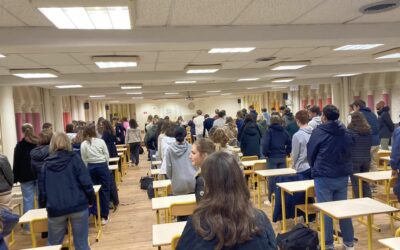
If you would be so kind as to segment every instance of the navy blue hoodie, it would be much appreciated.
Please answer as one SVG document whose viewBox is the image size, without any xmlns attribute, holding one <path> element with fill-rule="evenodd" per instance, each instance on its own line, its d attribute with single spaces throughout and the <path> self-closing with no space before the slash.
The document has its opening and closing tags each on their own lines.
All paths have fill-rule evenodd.
<svg viewBox="0 0 400 250">
<path fill-rule="evenodd" d="M 363 107 L 358 111 L 362 113 L 368 122 L 371 128 L 372 136 L 372 146 L 375 146 L 380 145 L 379 130 L 379 125 L 377 116 L 368 108 L 367 107 Z"/>
<path fill-rule="evenodd" d="M 88 170 L 79 156 L 73 152 L 62 150 L 64 151 L 58 151 L 51 155 L 47 158 L 43 167 L 41 177 L 39 181 L 40 195 L 39 200 L 42 206 L 47 208 L 48 216 L 51 217 L 56 217 L 82 211 L 88 208 L 88 205 L 92 204 L 95 199 L 95 195 L 92 182 Z"/>
<path fill-rule="evenodd" d="M 351 152 L 352 148 L 352 139 L 349 133 L 346 129 L 343 124 L 338 121 L 328 121 L 327 123 L 323 123 L 313 130 L 307 146 L 307 155 L 308 161 L 312 170 L 312 177 L 326 177 L 333 178 L 347 176 L 352 173 L 352 157 Z"/>
<path fill-rule="evenodd" d="M 272 124 L 262 140 L 262 147 L 263 155 L 269 158 L 284 158 L 291 153 L 291 139 L 289 134 L 284 128 L 284 127 L 278 124 Z"/>
<path fill-rule="evenodd" d="M 248 122 L 244 124 L 239 132 L 238 139 L 239 137 L 241 152 L 242 152 L 244 156 L 251 156 L 255 155 L 260 156 L 260 143 L 262 134 L 257 124 L 253 121 L 248 121 Z"/>
</svg>

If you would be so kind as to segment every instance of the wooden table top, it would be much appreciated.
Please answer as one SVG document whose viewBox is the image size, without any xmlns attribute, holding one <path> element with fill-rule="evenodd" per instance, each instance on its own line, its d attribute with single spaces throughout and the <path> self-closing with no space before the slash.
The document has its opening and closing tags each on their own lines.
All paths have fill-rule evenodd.
<svg viewBox="0 0 400 250">
<path fill-rule="evenodd" d="M 112 162 L 118 162 L 120 158 L 121 157 L 111 157 L 113 158 L 109 158 L 109 163 Z"/>
<path fill-rule="evenodd" d="M 101 187 L 101 185 L 95 185 L 93 186 L 95 193 L 99 192 L 99 191 Z"/>
<path fill-rule="evenodd" d="M 378 158 L 381 160 L 388 161 L 390 161 L 390 156 L 383 156 Z"/>
<path fill-rule="evenodd" d="M 55 245 L 51 246 L 47 246 L 34 248 L 22 249 L 23 250 L 60 250 L 62 247 L 62 245 Z"/>
<path fill-rule="evenodd" d="M 164 188 L 169 186 L 170 184 L 171 186 L 171 180 L 155 180 L 157 181 L 153 181 L 153 187 L 154 189 L 159 188 Z"/>
<path fill-rule="evenodd" d="M 390 170 L 386 170 L 388 171 L 375 171 L 371 172 L 359 173 L 353 174 L 356 176 L 362 179 L 370 181 L 378 181 L 389 180 L 391 179 L 392 171 Z"/>
<path fill-rule="evenodd" d="M 156 175 L 160 174 L 160 171 L 162 170 L 158 169 L 151 169 L 150 172 L 151 175 Z"/>
<path fill-rule="evenodd" d="M 379 239 L 378 241 L 385 246 L 391 249 L 396 250 L 400 250 L 400 237 L 394 237 L 396 238 Z"/>
<path fill-rule="evenodd" d="M 159 224 L 153 225 L 152 228 L 153 245 L 154 247 L 159 246 L 170 245 L 172 240 L 175 235 L 181 235 L 183 231 L 186 224 L 186 222 L 174 222 L 176 223 Z"/>
<path fill-rule="evenodd" d="M 280 169 L 273 169 L 259 170 L 255 171 L 255 173 L 261 176 L 266 177 L 278 176 L 291 175 L 295 175 L 296 173 L 296 171 L 294 169 L 290 168 L 284 168 Z"/>
<path fill-rule="evenodd" d="M 170 208 L 170 207 L 172 203 L 183 202 L 195 202 L 196 200 L 195 195 L 193 194 L 187 194 L 189 195 L 185 195 L 169 196 L 153 198 L 152 201 L 152 210 L 157 210 Z"/>
<path fill-rule="evenodd" d="M 162 163 L 162 161 L 158 160 L 156 161 L 152 161 L 151 164 L 154 165 L 161 165 Z"/>
<path fill-rule="evenodd" d="M 127 150 L 127 148 L 122 147 L 118 147 L 117 150 L 117 152 L 123 152 Z"/>
<path fill-rule="evenodd" d="M 291 193 L 300 192 L 304 192 L 310 187 L 314 186 L 314 180 L 306 180 L 302 181 L 286 182 L 275 184 L 287 192 Z"/>
<path fill-rule="evenodd" d="M 258 163 L 265 163 L 267 162 L 266 159 L 258 159 L 260 160 L 246 161 L 242 161 L 241 164 L 245 167 L 251 167 Z"/>
<path fill-rule="evenodd" d="M 370 198 L 360 198 L 358 199 L 351 199 L 347 200 L 335 201 L 321 203 L 317 203 L 313 204 L 316 208 L 323 211 L 332 217 L 337 219 L 341 219 L 355 217 L 393 212 L 400 211 L 400 209 L 392 207 L 388 205 Z"/>
<path fill-rule="evenodd" d="M 118 169 L 118 165 L 110 165 L 108 166 L 109 170 L 117 170 Z"/>
<path fill-rule="evenodd" d="M 383 153 L 391 153 L 391 150 L 387 150 L 379 149 L 378 152 L 378 154 Z"/>
</svg>

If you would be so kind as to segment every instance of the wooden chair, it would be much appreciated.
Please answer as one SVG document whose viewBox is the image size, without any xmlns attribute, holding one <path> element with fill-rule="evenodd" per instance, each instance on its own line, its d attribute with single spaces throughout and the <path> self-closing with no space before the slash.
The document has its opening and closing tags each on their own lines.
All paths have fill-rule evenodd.
<svg viewBox="0 0 400 250">
<path fill-rule="evenodd" d="M 386 203 L 386 204 L 390 206 L 397 207 L 397 205 L 399 202 L 396 195 L 392 192 L 391 191 L 395 185 L 397 181 L 397 177 L 392 177 L 389 181 L 385 183 L 385 190 L 384 194 L 379 194 L 374 197 L 374 198 Z M 394 231 L 394 219 L 400 219 L 399 217 L 395 216 L 395 213 L 391 213 L 390 216 L 390 222 L 391 230 Z"/>
<path fill-rule="evenodd" d="M 256 176 L 255 171 L 260 170 L 266 170 L 265 163 L 257 163 L 251 168 L 250 172 L 250 176 L 249 181 L 251 189 L 253 189 L 253 198 L 255 201 L 255 192 L 257 191 L 256 184 L 256 182 L 258 186 L 259 185 L 261 184 L 257 183 L 257 179 Z M 265 180 L 264 191 L 266 194 L 267 192 L 267 185 Z M 261 179 L 266 180 L 266 178 L 262 177 L 258 177 Z"/>
<path fill-rule="evenodd" d="M 258 156 L 242 156 L 240 159 L 241 162 L 245 161 L 249 161 L 258 160 Z"/>
<path fill-rule="evenodd" d="M 388 170 L 387 161 L 380 160 L 380 157 L 390 156 L 391 153 L 389 152 L 379 152 L 379 150 L 377 156 L 377 160 L 376 162 L 378 163 L 377 170 Z"/>
<path fill-rule="evenodd" d="M 304 212 L 305 214 L 305 222 L 308 227 L 309 225 L 309 215 L 312 214 L 316 214 L 317 216 L 318 211 L 313 205 L 309 203 L 309 198 L 315 199 L 316 196 L 314 187 L 309 187 L 306 191 L 304 204 L 296 205 L 295 208 L 295 222 L 297 225 L 298 215 L 297 211 L 299 210 Z"/>
<path fill-rule="evenodd" d="M 192 202 L 182 202 L 172 203 L 169 209 L 169 222 L 172 222 L 172 217 L 183 216 L 187 216 L 192 215 L 197 206 L 196 200 Z"/>
<path fill-rule="evenodd" d="M 48 232 L 48 219 L 46 218 L 44 219 L 35 219 L 30 222 L 31 239 L 33 248 L 37 247 L 37 243 L 36 234 L 47 232 Z M 68 247 L 68 249 L 73 249 L 72 232 L 72 227 L 70 222 L 68 218 L 67 227 L 67 241 L 63 241 L 67 243 L 63 243 L 64 246 Z"/>
<path fill-rule="evenodd" d="M 171 250 L 175 250 L 179 241 L 179 240 L 181 236 L 182 235 L 176 235 L 172 238 L 171 245 Z"/>
</svg>

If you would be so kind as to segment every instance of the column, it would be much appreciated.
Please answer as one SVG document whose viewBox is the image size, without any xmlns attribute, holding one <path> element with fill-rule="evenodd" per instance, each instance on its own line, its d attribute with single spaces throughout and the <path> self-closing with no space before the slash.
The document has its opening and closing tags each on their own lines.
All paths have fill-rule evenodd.
<svg viewBox="0 0 400 250">
<path fill-rule="evenodd" d="M 374 97 L 372 91 L 368 91 L 367 100 L 367 106 L 372 110 L 374 110 Z"/>
<path fill-rule="evenodd" d="M 99 119 L 98 112 L 98 107 L 97 102 L 91 102 L 91 105 L 90 110 L 92 114 L 93 118 L 92 120 L 97 121 L 98 117 Z"/>
<path fill-rule="evenodd" d="M 54 122 L 53 131 L 56 132 L 62 132 L 64 131 L 63 116 L 63 105 L 62 96 L 53 96 L 54 108 Z"/>
<path fill-rule="evenodd" d="M 25 110 L 25 123 L 28 123 L 33 124 L 33 121 L 31 109 L 30 107 L 26 107 Z"/>
<path fill-rule="evenodd" d="M 34 105 L 32 109 L 32 117 L 33 123 L 32 123 L 34 128 L 35 134 L 38 135 L 40 133 L 41 129 L 41 110 L 41 105 Z"/>
<path fill-rule="evenodd" d="M 16 118 L 14 108 L 13 87 L 0 87 L 0 130 L 2 137 L 3 154 L 7 156 L 12 166 L 13 160 L 14 147 L 17 143 L 16 122 Z"/>
<path fill-rule="evenodd" d="M 318 97 L 318 105 L 321 111 L 323 108 L 323 99 L 321 95 L 319 96 Z"/>
<path fill-rule="evenodd" d="M 384 89 L 382 92 L 382 100 L 384 101 L 386 106 L 390 106 L 389 94 L 388 90 Z"/>
<path fill-rule="evenodd" d="M 53 107 L 53 103 L 51 98 L 50 93 L 48 89 L 42 89 L 43 93 L 43 99 L 44 113 L 43 122 L 49 122 L 53 124 L 54 124 Z"/>
<path fill-rule="evenodd" d="M 17 139 L 19 142 L 23 137 L 22 131 L 21 129 L 23 122 L 23 116 L 22 109 L 22 105 L 18 103 L 17 102 L 14 106 L 15 110 L 15 121 L 16 125 Z"/>
<path fill-rule="evenodd" d="M 79 112 L 78 110 L 76 97 L 72 96 L 70 97 L 71 107 L 71 116 L 72 120 L 79 120 Z"/>
<path fill-rule="evenodd" d="M 84 102 L 83 100 L 79 100 L 77 101 L 78 107 L 78 120 L 83 121 L 87 120 L 85 118 Z"/>
<path fill-rule="evenodd" d="M 332 104 L 332 98 L 329 94 L 329 96 L 327 96 L 326 101 L 326 105 L 328 105 Z"/>
</svg>

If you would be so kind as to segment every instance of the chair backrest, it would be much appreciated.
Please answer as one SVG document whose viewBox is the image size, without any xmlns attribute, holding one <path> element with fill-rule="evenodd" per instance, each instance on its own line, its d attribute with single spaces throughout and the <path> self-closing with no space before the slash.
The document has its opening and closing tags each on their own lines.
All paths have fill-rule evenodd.
<svg viewBox="0 0 400 250">
<path fill-rule="evenodd" d="M 182 235 L 176 235 L 172 238 L 171 245 L 171 250 L 175 250 L 179 241 L 179 240 L 181 236 Z"/>
<path fill-rule="evenodd" d="M 172 203 L 170 207 L 170 223 L 172 220 L 172 216 L 187 216 L 192 215 L 197 206 L 196 200 L 192 202 L 182 202 Z"/>
<path fill-rule="evenodd" d="M 313 187 L 308 187 L 306 191 L 305 200 L 305 204 L 308 205 L 309 201 L 308 203 L 308 198 L 314 198 L 314 200 L 316 196 L 315 192 L 315 188 L 312 186 Z"/>
<path fill-rule="evenodd" d="M 242 156 L 240 159 L 240 161 L 249 161 L 258 160 L 258 156 Z"/>
<path fill-rule="evenodd" d="M 400 237 L 400 228 L 398 228 L 395 233 L 395 237 Z"/>
<path fill-rule="evenodd" d="M 31 238 L 32 243 L 32 247 L 37 247 L 37 245 L 36 234 L 39 233 L 47 232 L 48 230 L 48 219 L 46 218 L 44 219 L 35 219 L 30 222 Z"/>
<path fill-rule="evenodd" d="M 266 163 L 256 163 L 253 167 L 253 169 L 254 171 L 259 170 L 265 170 L 266 168 Z"/>
<path fill-rule="evenodd" d="M 390 198 L 391 190 L 395 185 L 397 181 L 397 178 L 399 177 L 391 177 L 391 178 L 385 187 L 385 193 L 387 200 L 387 202 L 390 202 Z"/>
</svg>

